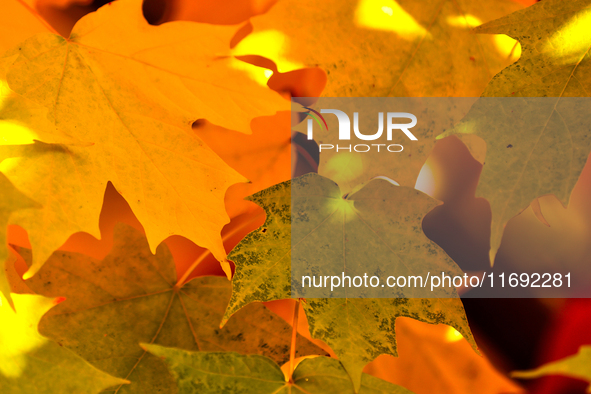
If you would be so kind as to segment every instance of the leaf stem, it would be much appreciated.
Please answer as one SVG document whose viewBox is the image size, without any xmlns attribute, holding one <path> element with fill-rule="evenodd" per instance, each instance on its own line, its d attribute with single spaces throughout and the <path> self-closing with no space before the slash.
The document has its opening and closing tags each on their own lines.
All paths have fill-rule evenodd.
<svg viewBox="0 0 591 394">
<path fill-rule="evenodd" d="M 179 279 L 175 285 L 176 288 L 179 288 L 183 286 L 188 277 L 197 267 L 203 260 L 208 257 L 211 253 L 207 248 L 204 252 L 199 255 L 199 256 L 184 273 L 182 277 Z"/>
<path fill-rule="evenodd" d="M 20 5 L 22 6 L 29 12 L 33 15 L 52 33 L 61 36 L 63 36 L 49 24 L 37 11 L 23 0 L 17 0 Z"/>
<path fill-rule="evenodd" d="M 297 332 L 299 316 L 299 312 L 301 300 L 299 298 L 295 304 L 292 323 L 292 334 L 290 351 L 289 368 L 289 382 L 294 384 L 293 380 L 294 364 L 296 350 Z"/>
<path fill-rule="evenodd" d="M 507 57 L 507 60 L 509 60 L 514 56 L 515 50 L 516 50 L 518 45 L 520 44 L 519 41 L 516 41 Z"/>
<path fill-rule="evenodd" d="M 175 285 L 176 289 L 182 287 L 191 273 L 196 269 L 198 265 L 208 257 L 212 253 L 206 248 L 203 253 L 198 257 L 184 273 Z M 265 215 L 265 213 L 262 209 L 260 212 L 248 220 L 232 229 L 232 230 L 222 236 L 222 242 L 226 241 L 249 225 L 254 221 L 258 220 L 262 215 Z"/>
</svg>

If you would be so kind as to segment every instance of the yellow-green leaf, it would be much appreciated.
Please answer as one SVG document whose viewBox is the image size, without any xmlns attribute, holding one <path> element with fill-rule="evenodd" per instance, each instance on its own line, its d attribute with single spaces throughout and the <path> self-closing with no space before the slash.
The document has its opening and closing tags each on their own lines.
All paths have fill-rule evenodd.
<svg viewBox="0 0 591 394">
<path fill-rule="evenodd" d="M 232 282 L 232 293 L 230 301 L 224 316 L 224 322 L 241 308 L 252 302 L 277 300 L 289 298 L 291 294 L 291 189 L 291 181 L 287 181 L 263 190 L 247 198 L 265 209 L 266 219 L 262 227 L 248 234 L 229 254 L 227 258 L 235 263 L 236 268 Z"/>
<path fill-rule="evenodd" d="M 396 186 L 382 180 L 373 181 L 346 197 L 342 197 L 337 185 L 328 179 L 315 174 L 309 174 L 256 193 L 250 199 L 265 208 L 268 217 L 262 227 L 248 235 L 228 256 L 236 265 L 232 297 L 225 315 L 225 319 L 250 302 L 289 298 L 291 294 L 293 264 L 299 264 L 309 274 L 322 275 L 331 273 L 330 268 L 342 269 L 346 266 L 347 274 L 353 276 L 355 267 L 362 267 L 369 275 L 375 271 L 386 272 L 390 275 L 426 275 L 427 271 L 455 274 L 462 273 L 453 261 L 435 244 L 423 234 L 421 224 L 423 216 L 438 203 L 415 189 Z M 395 318 L 404 316 L 434 324 L 444 323 L 454 327 L 477 348 L 468 325 L 461 301 L 457 298 L 427 299 L 423 298 L 367 299 L 345 298 L 306 299 L 305 308 L 313 337 L 324 341 L 333 349 L 358 388 L 362 368 L 371 360 L 383 353 L 396 355 L 395 330 Z M 395 294 L 400 297 L 416 297 L 415 288 L 397 288 Z M 454 297 L 453 291 L 446 296 Z"/>
<path fill-rule="evenodd" d="M 236 353 L 193 352 L 153 345 L 142 345 L 151 353 L 165 359 L 179 386 L 179 394 L 199 393 L 206 394 L 231 393 L 256 394 L 355 394 L 350 380 L 345 371 L 337 360 L 326 357 L 318 357 L 302 360 L 293 372 L 293 383 L 286 380 L 280 367 L 271 359 L 261 356 L 247 356 Z M 357 394 L 412 394 L 409 390 L 363 373 L 361 388 Z"/>
<path fill-rule="evenodd" d="M 512 376 L 518 378 L 529 379 L 536 378 L 547 375 L 561 375 L 580 379 L 591 382 L 591 346 L 585 345 L 587 346 L 581 346 L 578 353 L 572 356 L 553 362 L 548 363 L 534 370 L 526 371 L 517 371 L 512 373 Z M 587 392 L 591 393 L 591 383 L 587 389 Z"/>
<path fill-rule="evenodd" d="M 566 2 L 558 0 L 545 0 L 529 7 L 483 25 L 475 29 L 475 33 L 498 34 L 505 34 L 519 41 L 522 48 L 521 56 L 518 61 L 499 72 L 486 87 L 483 96 L 488 97 L 589 97 L 591 92 L 591 80 L 588 76 L 591 66 L 591 38 L 588 33 L 591 22 L 591 0 L 575 0 Z"/>
<path fill-rule="evenodd" d="M 492 76 L 513 61 L 514 41 L 506 37 L 486 37 L 474 35 L 470 30 L 479 24 L 507 14 L 520 8 L 518 4 L 504 0 L 483 2 L 466 0 L 457 1 L 441 0 L 427 2 L 411 0 L 394 1 L 360 0 L 280 0 L 266 14 L 252 18 L 254 30 L 236 49 L 237 54 L 262 55 L 276 62 L 281 73 L 304 66 L 323 68 L 329 76 L 323 95 L 329 97 L 407 96 L 460 97 L 478 97 Z"/>
<path fill-rule="evenodd" d="M 32 290 L 42 295 L 67 297 L 65 301 L 48 311 L 41 320 L 39 327 L 41 333 L 67 347 L 97 367 L 113 375 L 129 380 L 131 384 L 120 387 L 119 393 L 145 393 L 150 392 L 175 393 L 176 386 L 161 360 L 145 352 L 138 343 L 151 343 L 191 350 L 222 351 L 237 351 L 263 354 L 283 363 L 288 356 L 292 328 L 287 323 L 260 304 L 250 305 L 220 329 L 219 324 L 230 296 L 230 283 L 223 277 L 198 277 L 181 286 L 175 286 L 177 276 L 170 252 L 164 244 L 159 245 L 155 256 L 151 254 L 146 239 L 133 228 L 119 224 L 114 233 L 114 249 L 104 260 L 100 261 L 76 253 L 56 252 L 35 276 L 26 282 Z M 324 353 L 308 341 L 300 337 L 299 355 Z"/>
<path fill-rule="evenodd" d="M 42 315 L 54 305 L 54 301 L 48 298 L 32 295 L 13 294 L 17 314 L 6 304 L 2 305 L 0 295 L 0 320 L 2 324 L 0 328 L 0 387 L 3 394 L 23 394 L 27 393 L 44 394 L 93 394 L 101 392 L 109 387 L 128 383 L 127 382 L 109 375 L 97 369 L 67 349 L 52 341 L 40 335 L 37 331 L 37 324 Z"/>
<path fill-rule="evenodd" d="M 304 306 L 312 337 L 324 341 L 332 348 L 357 388 L 361 373 L 366 364 L 381 354 L 397 355 L 395 324 L 397 317 L 408 317 L 431 324 L 445 324 L 454 328 L 464 336 L 476 351 L 477 347 L 469 326 L 461 300 L 457 298 L 428 299 L 424 298 L 402 298 L 386 299 L 350 298 L 346 299 L 332 298 L 306 299 Z"/>
<path fill-rule="evenodd" d="M 591 151 L 591 134 L 588 129 L 590 105 L 588 101 L 568 101 L 569 97 L 588 97 L 591 91 L 591 80 L 588 76 L 591 71 L 591 37 L 588 33 L 591 22 L 591 0 L 564 1 L 556 0 L 545 0 L 525 9 L 479 27 L 475 31 L 479 33 L 506 34 L 520 41 L 523 49 L 519 60 L 496 75 L 488 85 L 481 99 L 458 127 L 443 134 L 439 138 L 456 133 L 477 135 L 486 141 L 486 157 L 476 195 L 486 198 L 491 205 L 492 215 L 490 256 L 493 261 L 501 242 L 505 224 L 522 211 L 536 198 L 546 194 L 554 194 L 565 206 Z M 467 144 L 476 158 L 482 155 L 473 144 Z M 493 99 L 488 97 L 523 97 L 524 99 Z M 543 101 L 532 97 L 547 97 Z"/>
</svg>

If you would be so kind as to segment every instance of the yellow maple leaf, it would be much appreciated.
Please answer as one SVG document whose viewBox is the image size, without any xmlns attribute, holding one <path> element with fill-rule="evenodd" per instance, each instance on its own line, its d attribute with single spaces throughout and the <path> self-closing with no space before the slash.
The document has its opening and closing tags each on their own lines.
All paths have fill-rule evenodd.
<svg viewBox="0 0 591 394">
<path fill-rule="evenodd" d="M 402 0 L 331 0 L 327 1 L 299 0 L 281 0 L 268 13 L 252 18 L 253 33 L 236 47 L 236 54 L 265 56 L 275 61 L 281 73 L 303 66 L 320 67 L 328 73 L 328 82 L 323 96 L 336 97 L 399 96 L 478 97 L 492 76 L 515 59 L 514 41 L 507 37 L 477 36 L 470 31 L 474 26 L 521 8 L 517 4 L 506 1 L 483 2 L 442 0 L 429 2 Z"/>
<path fill-rule="evenodd" d="M 24 1 L 14 0 L 3 0 L 1 7 L 0 18 L 0 55 L 4 52 L 13 47 L 22 41 L 38 33 L 48 32 L 52 30 L 47 23 L 35 13 L 32 10 L 31 6 Z"/>
<path fill-rule="evenodd" d="M 284 125 L 289 125 L 291 113 L 283 112 L 271 117 L 261 117 L 252 122 L 253 135 L 246 135 L 222 128 L 208 123 L 195 129 L 196 134 L 229 165 L 251 181 L 247 184 L 242 183 L 231 186 L 225 196 L 227 214 L 232 218 L 251 211 L 254 205 L 245 198 L 264 189 L 290 179 L 291 153 L 291 131 Z"/>
<path fill-rule="evenodd" d="M 226 164 L 191 132 L 190 125 L 195 119 L 203 118 L 227 128 L 249 133 L 250 120 L 257 116 L 273 113 L 287 105 L 278 94 L 248 78 L 243 72 L 232 68 L 229 55 L 229 43 L 236 28 L 183 22 L 152 26 L 143 19 L 140 0 L 125 0 L 110 4 L 80 20 L 68 40 L 50 33 L 33 36 L 13 51 L 19 55 L 7 75 L 8 84 L 16 93 L 49 109 L 49 118 L 60 131 L 81 143 L 72 145 L 50 145 L 39 142 L 17 147 L 11 156 L 19 155 L 18 162 L 6 174 L 17 187 L 43 205 L 43 211 L 35 215 L 24 213 L 15 216 L 11 222 L 27 229 L 34 251 L 34 263 L 29 274 L 35 273 L 49 255 L 74 232 L 83 231 L 99 237 L 98 217 L 106 184 L 109 180 L 125 198 L 144 227 L 152 249 L 171 234 L 182 235 L 207 248 L 221 261 L 226 256 L 219 234 L 221 229 L 229 220 L 224 208 L 224 194 L 229 185 L 246 180 Z"/>
</svg>

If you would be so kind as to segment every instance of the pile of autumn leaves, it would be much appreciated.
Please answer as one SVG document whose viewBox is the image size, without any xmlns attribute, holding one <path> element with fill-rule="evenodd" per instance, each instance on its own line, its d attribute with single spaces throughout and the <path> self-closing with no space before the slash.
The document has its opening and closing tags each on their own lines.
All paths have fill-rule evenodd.
<svg viewBox="0 0 591 394">
<path fill-rule="evenodd" d="M 283 176 L 269 177 L 223 160 L 194 134 L 190 125 L 197 119 L 248 135 L 259 117 L 289 110 L 288 103 L 277 93 L 251 79 L 231 55 L 262 55 L 280 64 L 287 56 L 295 67 L 317 66 L 329 74 L 324 96 L 502 96 L 544 97 L 583 96 L 590 90 L 588 46 L 579 43 L 590 38 L 555 33 L 566 21 L 587 19 L 591 13 L 589 1 L 547 1 L 478 28 L 480 33 L 505 33 L 520 41 L 524 52 L 518 62 L 495 51 L 492 37 L 472 35 L 470 14 L 486 20 L 518 9 L 513 3 L 488 5 L 444 1 L 435 5 L 401 2 L 423 27 L 409 36 L 348 26 L 357 2 L 280 1 L 266 14 L 253 19 L 252 40 L 267 31 L 279 31 L 289 40 L 288 53 L 268 51 L 272 41 L 247 54 L 229 48 L 237 28 L 182 22 L 151 26 L 143 19 L 140 0 L 118 0 L 79 20 L 68 40 L 57 35 L 17 0 L 8 0 L 0 17 L 5 54 L 0 59 L 0 126 L 3 136 L 0 215 L 2 243 L 6 245 L 7 225 L 18 225 L 27 231 L 32 251 L 21 247 L 17 253 L 30 265 L 25 285 L 13 269 L 16 251 L 0 250 L 6 268 L 0 276 L 0 291 L 17 312 L 2 307 L 6 330 L 1 333 L 0 386 L 2 393 L 97 393 L 111 386 L 119 393 L 232 392 L 255 393 L 404 393 L 408 390 L 361 372 L 366 364 L 381 354 L 397 355 L 394 331 L 396 317 L 407 316 L 430 323 L 445 323 L 455 328 L 476 348 L 460 300 L 309 299 L 303 303 L 312 336 L 325 342 L 338 358 L 310 357 L 285 373 L 279 366 L 288 360 L 292 328 L 259 302 L 290 298 L 290 185 Z M 480 183 L 481 195 L 489 199 L 493 213 L 492 258 L 499 246 L 504 224 L 542 194 L 553 193 L 566 202 L 587 157 L 591 140 L 582 134 L 573 137 L 580 149 L 573 153 L 571 165 L 548 174 L 550 190 L 539 190 L 531 178 L 507 186 L 502 168 L 484 168 Z M 84 232 L 100 239 L 98 218 L 109 181 L 124 198 L 145 230 L 145 235 L 125 225 L 116 226 L 113 251 L 103 260 L 57 250 L 73 233 Z M 253 183 L 232 196 L 238 200 L 258 191 L 249 199 L 266 210 L 265 231 L 253 231 L 227 256 L 219 233 L 229 220 L 224 200 L 229 187 L 248 179 Z M 209 250 L 230 275 L 228 259 L 236 263 L 235 278 L 203 277 L 179 282 L 172 255 L 161 241 L 172 235 L 180 235 Z M 485 136 L 488 162 L 505 163 L 502 135 Z M 524 169 L 537 165 L 529 160 L 537 148 L 527 144 L 510 152 Z M 325 355 L 325 351 L 303 338 L 298 338 L 297 356 Z M 343 41 L 352 44 L 341 51 L 325 51 L 324 44 Z M 326 39 L 304 41 L 311 27 Z M 525 191 L 518 196 L 493 192 L 514 188 Z M 521 23 L 525 20 L 544 20 L 552 16 L 553 23 Z M 570 51 L 567 65 L 555 54 Z M 429 152 L 427 148 L 422 157 L 413 157 L 421 166 Z M 326 182 L 320 175 L 307 175 L 316 182 Z M 549 84 L 542 76 L 550 74 L 557 83 Z M 436 70 L 428 81 L 424 77 L 426 70 Z M 53 307 L 54 297 L 66 299 Z M 302 25 L 303 15 L 314 20 Z M 242 213 L 234 207 L 232 218 Z M 453 40 L 459 49 L 445 44 Z"/>
</svg>

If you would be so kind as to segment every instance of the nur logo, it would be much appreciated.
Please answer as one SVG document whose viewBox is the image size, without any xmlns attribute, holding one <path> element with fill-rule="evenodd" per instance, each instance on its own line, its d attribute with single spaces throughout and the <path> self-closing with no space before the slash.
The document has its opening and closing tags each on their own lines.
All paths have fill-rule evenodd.
<svg viewBox="0 0 591 394">
<path fill-rule="evenodd" d="M 307 118 L 307 136 L 308 140 L 313 140 L 313 132 L 314 122 L 316 122 L 320 128 L 328 132 L 328 125 L 322 114 L 332 114 L 336 116 L 339 124 L 338 133 L 338 137 L 339 141 L 346 141 L 351 140 L 351 122 L 349 117 L 345 112 L 335 109 L 321 109 L 320 112 L 308 107 L 303 107 L 308 110 L 305 114 L 311 118 Z M 412 141 L 418 141 L 409 129 L 413 128 L 417 124 L 417 120 L 416 116 L 410 113 L 402 112 L 388 112 L 385 117 L 386 119 L 386 131 L 387 141 L 392 141 L 393 134 L 394 130 L 400 130 Z M 385 147 L 384 151 L 393 152 L 402 152 L 403 146 L 399 144 L 361 144 L 344 146 L 328 144 L 319 144 L 319 151 L 325 150 L 336 149 L 337 152 L 344 150 L 351 152 L 353 151 L 363 153 L 375 149 L 380 153 L 380 148 Z M 384 129 L 384 112 L 378 112 L 378 130 L 373 134 L 363 134 L 359 129 L 359 112 L 353 112 L 353 131 L 356 138 L 365 141 L 374 141 L 378 139 L 383 135 Z M 411 121 L 406 123 L 394 123 L 394 120 L 406 119 Z"/>
</svg>

